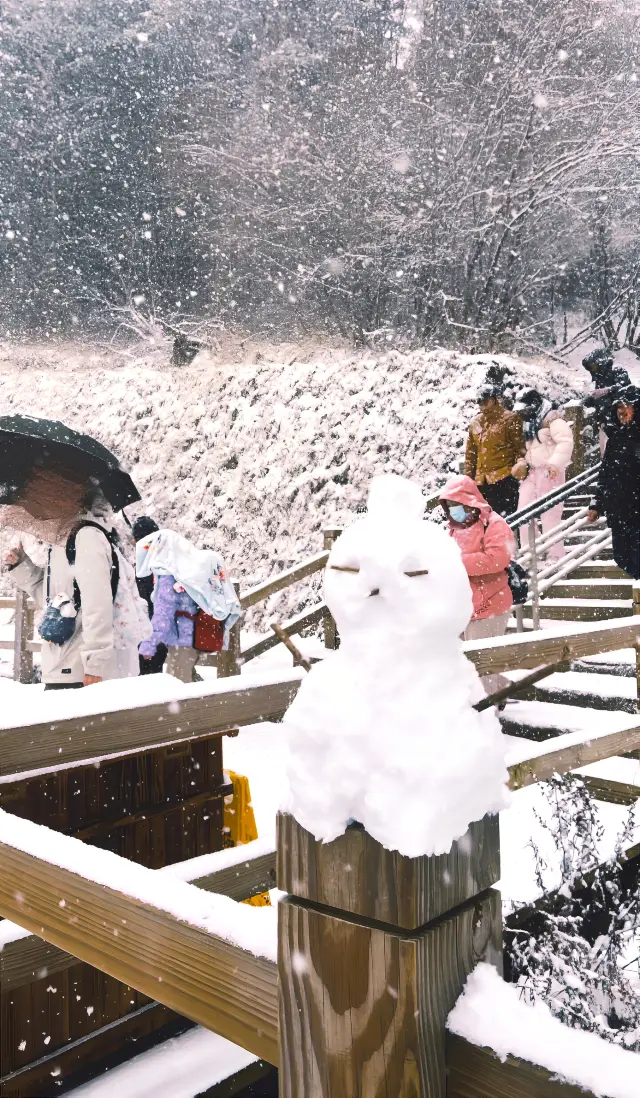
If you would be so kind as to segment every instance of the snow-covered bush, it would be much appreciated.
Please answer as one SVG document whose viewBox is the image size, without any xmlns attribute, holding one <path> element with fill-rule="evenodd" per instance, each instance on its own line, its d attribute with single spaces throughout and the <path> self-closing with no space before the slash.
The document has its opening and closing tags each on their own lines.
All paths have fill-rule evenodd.
<svg viewBox="0 0 640 1098">
<path fill-rule="evenodd" d="M 583 1029 L 630 1049 L 640 1052 L 640 885 L 637 866 L 625 857 L 635 825 L 635 811 L 632 807 L 618 838 L 613 859 L 599 866 L 597 850 L 603 831 L 593 799 L 580 778 L 571 775 L 550 780 L 545 790 L 553 810 L 549 821 L 537 816 L 540 826 L 551 833 L 561 858 L 562 883 L 557 892 L 542 896 L 532 912 L 516 912 L 508 921 L 506 936 L 511 978 L 521 987 L 524 998 L 544 1001 L 559 1019 L 571 1027 Z M 542 892 L 546 865 L 533 841 L 538 882 Z M 525 913 L 525 927 L 519 926 Z"/>
<path fill-rule="evenodd" d="M 410 477 L 428 492 L 440 485 L 461 457 L 468 423 L 477 410 L 475 396 L 492 358 L 445 351 L 372 354 L 326 348 L 294 355 L 281 348 L 265 348 L 260 361 L 235 362 L 199 356 L 190 367 L 171 368 L 165 358 L 145 356 L 124 367 L 89 351 L 72 358 L 62 347 L 55 355 L 5 350 L 0 378 L 1 413 L 52 417 L 91 434 L 116 453 L 132 473 L 144 502 L 129 513 L 148 513 L 198 544 L 221 552 L 243 585 L 263 579 L 322 549 L 322 526 L 350 522 L 365 502 L 372 476 L 387 471 Z M 519 384 L 537 386 L 554 398 L 569 399 L 573 394 L 564 371 L 500 356 L 513 368 Z M 314 584 L 304 583 L 278 595 L 263 609 L 267 620 L 290 617 L 315 600 Z"/>
</svg>

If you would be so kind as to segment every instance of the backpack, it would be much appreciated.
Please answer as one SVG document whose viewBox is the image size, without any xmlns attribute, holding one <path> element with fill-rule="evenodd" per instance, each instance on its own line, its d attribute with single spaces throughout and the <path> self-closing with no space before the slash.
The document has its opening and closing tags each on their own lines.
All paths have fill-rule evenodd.
<svg viewBox="0 0 640 1098">
<path fill-rule="evenodd" d="M 514 605 L 522 605 L 527 601 L 529 591 L 527 571 L 516 561 L 512 560 L 506 569 L 508 582 L 512 595 Z"/>
<path fill-rule="evenodd" d="M 109 533 L 101 524 L 88 520 L 83 520 L 68 538 L 65 549 L 67 560 L 71 568 L 75 564 L 76 556 L 76 535 L 83 528 L 92 527 L 101 531 L 110 543 L 112 560 L 111 571 L 111 580 L 112 600 L 115 601 L 120 578 L 120 568 L 118 556 L 114 544 L 116 536 L 115 532 Z M 77 613 L 81 607 L 81 596 L 79 588 L 74 577 L 74 591 L 73 600 Z"/>
<path fill-rule="evenodd" d="M 81 596 L 79 587 L 74 577 L 72 600 L 64 595 L 58 595 L 51 600 L 50 592 L 51 570 L 51 547 L 48 552 L 46 575 L 46 609 L 37 631 L 44 641 L 61 646 L 68 642 L 74 634 L 78 615 L 81 608 Z M 119 560 L 113 544 L 113 536 L 97 523 L 88 520 L 81 523 L 68 539 L 65 550 L 67 559 L 71 567 L 75 563 L 76 555 L 75 539 L 79 530 L 86 526 L 95 527 L 103 532 L 111 544 L 112 557 L 111 578 L 112 599 L 115 600 L 120 576 Z"/>
</svg>

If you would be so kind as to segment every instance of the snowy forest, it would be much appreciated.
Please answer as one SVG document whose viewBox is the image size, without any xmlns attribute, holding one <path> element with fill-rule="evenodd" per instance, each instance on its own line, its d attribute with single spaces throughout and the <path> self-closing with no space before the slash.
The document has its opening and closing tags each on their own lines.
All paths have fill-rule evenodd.
<svg viewBox="0 0 640 1098">
<path fill-rule="evenodd" d="M 122 325 L 161 324 L 166 331 L 202 332 L 225 328 L 276 339 L 326 333 L 363 344 L 382 331 L 417 345 L 439 342 L 479 350 L 510 349 L 514 332 L 535 344 L 564 346 L 568 311 L 584 313 L 608 344 L 640 348 L 640 252 L 636 236 L 640 174 L 637 4 L 626 0 L 359 0 L 225 0 L 1 0 L 0 9 L 1 92 L 0 190 L 3 225 L 0 284 L 5 337 L 119 331 Z"/>
</svg>

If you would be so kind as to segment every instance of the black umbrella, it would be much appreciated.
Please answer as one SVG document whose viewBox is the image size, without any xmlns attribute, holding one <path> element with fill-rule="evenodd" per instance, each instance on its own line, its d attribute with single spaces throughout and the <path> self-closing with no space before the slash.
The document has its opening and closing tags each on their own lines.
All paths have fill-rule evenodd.
<svg viewBox="0 0 640 1098">
<path fill-rule="evenodd" d="M 17 415 L 0 417 L 0 503 L 9 504 L 20 502 L 29 481 L 38 470 L 59 470 L 77 479 L 98 485 L 115 512 L 141 499 L 140 495 L 129 474 L 122 469 L 118 460 L 109 450 L 90 436 L 71 429 L 59 421 Z"/>
</svg>

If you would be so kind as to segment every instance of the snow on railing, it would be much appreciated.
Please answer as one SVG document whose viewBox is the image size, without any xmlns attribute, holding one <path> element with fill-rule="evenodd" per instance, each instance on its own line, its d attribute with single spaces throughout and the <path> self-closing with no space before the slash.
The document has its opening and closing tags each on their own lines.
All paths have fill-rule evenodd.
<svg viewBox="0 0 640 1098">
<path fill-rule="evenodd" d="M 49 829 L 0 811 L 0 914 L 55 945 L 225 1037 L 271 1063 L 278 1063 L 277 1017 L 277 916 L 275 908 L 247 906 L 205 891 Z"/>
<path fill-rule="evenodd" d="M 203 890 L 175 876 L 150 869 L 112 853 L 19 817 L 0 809 L 0 844 L 44 861 L 50 866 L 66 870 L 93 884 L 109 889 L 171 915 L 177 920 L 198 928 L 256 956 L 275 961 L 277 956 L 274 908 L 238 904 L 227 897 Z"/>
<path fill-rule="evenodd" d="M 640 1056 L 608 1042 L 597 1035 L 567 1026 L 554 1016 L 544 1002 L 528 1003 L 521 989 L 505 982 L 492 965 L 479 964 L 469 977 L 464 990 L 447 1020 L 448 1031 L 479 1049 L 489 1049 L 502 1064 L 512 1058 L 521 1062 L 505 1068 L 505 1082 L 512 1075 L 514 1084 L 519 1077 L 531 1087 L 537 1082 L 539 1093 L 551 1093 L 550 1085 L 560 1098 L 559 1082 L 602 1098 L 639 1098 Z M 454 1043 L 449 1060 L 451 1095 L 456 1096 L 460 1070 L 466 1067 L 474 1071 L 478 1094 L 482 1093 L 482 1059 L 468 1057 L 469 1050 Z M 546 1079 L 540 1074 L 527 1074 L 527 1065 L 533 1065 L 548 1073 Z M 484 1065 L 488 1080 L 492 1067 L 488 1058 Z M 496 1063 L 493 1068 L 494 1078 L 500 1078 L 500 1066 Z"/>
</svg>

